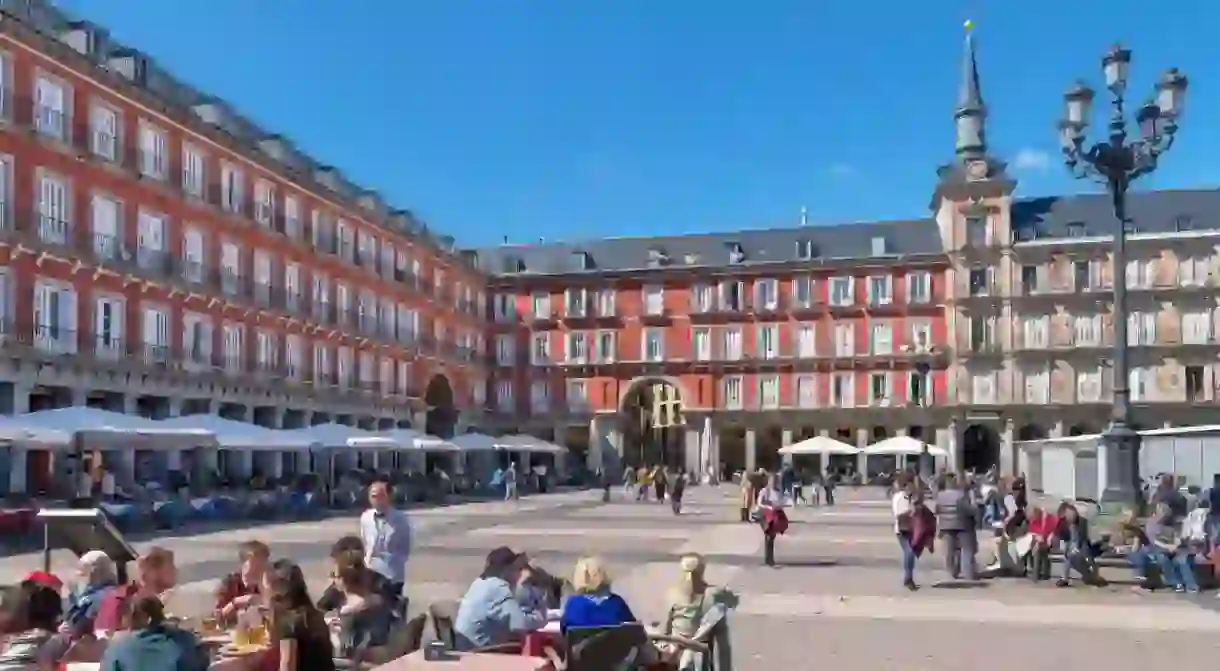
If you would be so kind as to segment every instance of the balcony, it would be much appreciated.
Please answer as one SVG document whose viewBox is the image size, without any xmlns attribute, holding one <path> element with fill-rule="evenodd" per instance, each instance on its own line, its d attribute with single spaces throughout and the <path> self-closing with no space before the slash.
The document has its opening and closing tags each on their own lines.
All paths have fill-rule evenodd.
<svg viewBox="0 0 1220 671">
<path fill-rule="evenodd" d="M 646 304 L 645 308 L 640 317 L 641 323 L 652 326 L 665 326 L 671 323 L 672 319 L 672 315 L 665 305 L 653 303 L 655 304 Z"/>
</svg>

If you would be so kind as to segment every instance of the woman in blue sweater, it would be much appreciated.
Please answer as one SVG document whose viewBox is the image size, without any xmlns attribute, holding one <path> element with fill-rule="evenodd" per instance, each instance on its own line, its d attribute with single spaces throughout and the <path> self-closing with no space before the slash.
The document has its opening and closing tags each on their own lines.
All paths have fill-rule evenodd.
<svg viewBox="0 0 1220 671">
<path fill-rule="evenodd" d="M 561 631 L 565 632 L 571 627 L 605 627 L 636 622 L 636 618 L 623 598 L 611 591 L 611 580 L 599 561 L 593 557 L 584 557 L 576 563 L 572 583 L 575 592 L 565 603 L 560 621 Z"/>
</svg>

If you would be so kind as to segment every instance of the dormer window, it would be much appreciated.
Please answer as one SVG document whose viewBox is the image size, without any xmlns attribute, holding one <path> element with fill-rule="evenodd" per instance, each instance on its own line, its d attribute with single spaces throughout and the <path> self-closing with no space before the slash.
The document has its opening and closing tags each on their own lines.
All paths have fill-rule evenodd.
<svg viewBox="0 0 1220 671">
<path fill-rule="evenodd" d="M 873 236 L 871 243 L 871 252 L 872 256 L 881 256 L 890 254 L 886 238 L 882 236 Z"/>
<path fill-rule="evenodd" d="M 1031 225 L 1023 226 L 1014 229 L 1013 234 L 1015 241 L 1020 242 L 1028 242 L 1036 240 L 1038 236 L 1036 227 Z"/>
<path fill-rule="evenodd" d="M 1069 222 L 1067 225 L 1067 237 L 1072 238 L 1083 238 L 1086 234 L 1085 224 L 1082 222 Z"/>
<path fill-rule="evenodd" d="M 1194 230 L 1195 226 L 1193 218 L 1191 215 L 1178 215 L 1173 221 L 1175 231 L 1180 232 L 1190 231 Z"/>
<path fill-rule="evenodd" d="M 523 260 L 516 256 L 510 256 L 512 255 L 504 257 L 502 264 L 502 272 L 507 273 L 519 273 L 525 271 L 525 265 Z"/>
<path fill-rule="evenodd" d="M 649 267 L 662 267 L 669 264 L 669 256 L 664 250 L 658 247 L 652 247 L 649 251 L 648 263 Z"/>
<path fill-rule="evenodd" d="M 731 243 L 729 246 L 729 260 L 730 264 L 739 264 L 744 263 L 746 257 L 744 249 L 740 243 Z"/>
<path fill-rule="evenodd" d="M 593 270 L 595 266 L 592 256 L 588 252 L 582 251 L 573 252 L 573 261 L 574 267 L 578 270 L 584 271 Z"/>
<path fill-rule="evenodd" d="M 698 265 L 700 262 L 700 258 L 698 254 L 688 253 L 683 256 L 683 260 L 684 264 L 689 266 Z"/>
<path fill-rule="evenodd" d="M 801 260 L 808 260 L 813 258 L 813 244 L 811 240 L 796 240 L 796 257 Z"/>
</svg>

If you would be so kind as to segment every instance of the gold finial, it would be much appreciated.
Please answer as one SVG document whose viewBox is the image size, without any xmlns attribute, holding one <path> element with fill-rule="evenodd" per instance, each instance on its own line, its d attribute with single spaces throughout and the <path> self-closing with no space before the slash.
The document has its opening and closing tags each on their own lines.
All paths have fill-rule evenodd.
<svg viewBox="0 0 1220 671">
<path fill-rule="evenodd" d="M 973 20 L 968 19 L 964 21 L 963 27 L 966 33 L 968 34 L 972 32 L 975 26 Z"/>
</svg>

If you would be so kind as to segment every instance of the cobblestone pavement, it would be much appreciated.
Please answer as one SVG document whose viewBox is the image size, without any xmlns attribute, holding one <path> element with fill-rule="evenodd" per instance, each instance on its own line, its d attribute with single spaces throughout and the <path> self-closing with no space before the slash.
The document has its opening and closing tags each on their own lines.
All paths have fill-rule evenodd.
<svg viewBox="0 0 1220 671">
<path fill-rule="evenodd" d="M 886 503 L 878 491 L 845 491 L 837 507 L 793 509 L 791 530 L 776 544 L 780 568 L 761 566 L 761 536 L 756 526 L 738 523 L 733 487 L 691 489 L 684 514 L 676 518 L 664 504 L 623 501 L 618 489 L 611 504 L 601 504 L 599 493 L 577 492 L 531 497 L 516 503 L 474 503 L 412 512 L 418 544 L 410 565 L 409 593 L 414 611 L 435 600 L 458 598 L 481 567 L 486 551 L 501 544 L 527 551 L 555 573 L 566 573 L 580 554 L 602 555 L 616 577 L 615 586 L 643 620 L 661 619 L 668 585 L 677 579 L 676 560 L 683 552 L 699 552 L 709 557 L 711 581 L 729 587 L 740 600 L 730 620 L 738 668 L 812 668 L 829 663 L 856 671 L 903 669 L 1027 671 L 1033 658 L 1071 664 L 1101 664 L 1113 669 L 1141 669 L 1153 664 L 1204 663 L 1213 659 L 1220 623 L 1211 594 L 1194 601 L 1172 594 L 1135 594 L 1116 572 L 1117 585 L 1107 588 L 1073 587 L 1065 590 L 1008 578 L 967 585 L 947 581 L 940 554 L 922 557 L 916 577 L 925 588 L 910 594 L 900 585 L 900 564 Z M 320 590 L 325 578 L 324 557 L 332 541 L 355 530 L 351 518 L 287 524 L 158 540 L 177 553 L 182 583 L 169 599 L 169 610 L 183 616 L 203 611 L 217 578 L 234 565 L 236 545 L 247 538 L 262 538 L 278 554 L 301 562 L 315 590 Z M 13 581 L 40 561 L 38 554 L 0 559 L 0 580 Z M 68 558 L 57 553 L 57 566 L 65 566 Z"/>
</svg>

